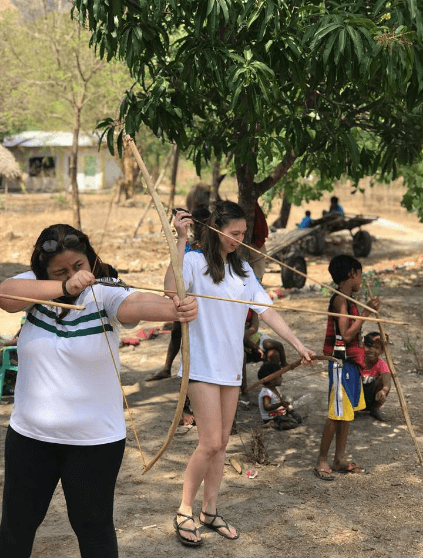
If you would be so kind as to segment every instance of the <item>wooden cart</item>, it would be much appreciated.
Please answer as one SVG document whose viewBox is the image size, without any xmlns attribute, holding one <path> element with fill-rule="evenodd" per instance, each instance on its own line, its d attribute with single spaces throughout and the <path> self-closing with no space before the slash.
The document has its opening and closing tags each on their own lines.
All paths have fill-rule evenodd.
<svg viewBox="0 0 423 558">
<path fill-rule="evenodd" d="M 326 235 L 344 230 L 349 230 L 352 236 L 353 252 L 356 257 L 367 257 L 371 250 L 372 239 L 370 234 L 361 227 L 378 219 L 378 216 L 348 215 L 332 212 L 313 222 L 313 226 L 305 229 L 296 229 L 288 231 L 284 229 L 280 229 L 270 234 L 266 244 L 267 253 L 276 259 L 305 274 L 307 273 L 307 266 L 303 254 L 307 253 L 315 255 L 320 255 L 324 252 L 326 243 Z M 286 288 L 302 288 L 306 282 L 306 278 L 283 266 L 281 271 L 282 285 Z"/>
</svg>

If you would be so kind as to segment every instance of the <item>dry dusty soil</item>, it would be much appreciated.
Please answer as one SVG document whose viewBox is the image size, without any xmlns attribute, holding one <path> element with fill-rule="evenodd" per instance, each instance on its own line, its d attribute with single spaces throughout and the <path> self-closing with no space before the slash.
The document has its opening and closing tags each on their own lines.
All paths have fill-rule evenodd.
<svg viewBox="0 0 423 558">
<path fill-rule="evenodd" d="M 180 428 L 166 454 L 148 474 L 143 475 L 142 461 L 129 422 L 127 448 L 116 491 L 115 521 L 122 558 L 171 556 L 179 558 L 190 553 L 202 558 L 229 557 L 344 558 L 423 557 L 423 471 L 403 417 L 395 389 L 391 391 L 386 407 L 387 423 L 375 422 L 367 413 L 359 413 L 350 431 L 348 445 L 349 457 L 367 468 L 368 475 L 337 475 L 335 482 L 322 482 L 312 474 L 327 406 L 327 376 L 323 363 L 311 368 L 299 368 L 284 376 L 283 390 L 295 400 L 305 395 L 298 409 L 305 419 L 298 429 L 281 432 L 262 429 L 256 402 L 258 390 L 252 392 L 249 409 L 237 410 L 238 434 L 231 436 L 221 490 L 219 511 L 241 529 L 240 539 L 233 543 L 211 532 L 205 532 L 202 549 L 187 549 L 178 543 L 171 524 L 180 498 L 184 466 L 196 443 L 196 429 Z M 404 392 L 418 444 L 423 447 L 423 353 L 422 330 L 423 276 L 423 225 L 403 211 L 396 202 L 390 207 L 373 200 L 371 210 L 381 218 L 367 228 L 374 238 L 372 254 L 363 261 L 365 271 L 374 270 L 375 289 L 381 298 L 381 316 L 405 322 L 409 326 L 386 326 L 400 384 Z M 110 196 L 84 195 L 82 213 L 83 228 L 91 236 L 103 260 L 115 264 L 128 284 L 161 287 L 168 260 L 167 249 L 154 211 L 141 227 L 137 240 L 132 234 L 148 197 L 139 194 L 132 206 L 114 206 L 106 225 Z M 148 383 L 144 379 L 162 368 L 170 335 L 162 334 L 151 340 L 143 340 L 138 347 L 121 348 L 122 382 L 147 460 L 157 451 L 171 423 L 178 394 L 177 361 L 171 379 Z M 27 268 L 32 245 L 41 229 L 50 223 L 71 221 L 71 212 L 58 197 L 41 194 L 8 196 L 2 209 L 0 272 L 1 280 Z M 76 540 L 68 522 L 63 495 L 58 487 L 47 516 L 37 533 L 33 558 L 73 558 L 79 556 Z M 320 353 L 323 341 L 325 317 L 298 313 L 284 309 L 283 316 L 302 341 Z M 349 235 L 341 233 L 333 237 L 323 257 L 307 257 L 310 279 L 328 280 L 327 265 L 333 254 L 352 250 Z M 292 307 L 326 310 L 329 298 L 309 279 L 304 290 L 286 294 L 281 302 Z M 5 396 L 0 406 L 0 445 L 2 449 L 14 398 Z M 0 313 L 0 335 L 7 336 L 17 331 L 20 316 Z M 264 278 L 264 287 L 273 293 L 280 284 L 280 275 L 271 264 Z M 349 212 L 363 212 L 356 199 L 341 193 Z M 294 209 L 290 227 L 295 227 L 306 207 Z M 328 200 L 311 204 L 312 214 L 320 215 Z M 249 384 L 255 382 L 258 364 L 248 365 Z M 243 466 L 241 475 L 230 465 L 230 457 Z M 289 362 L 297 358 L 290 347 L 286 348 Z M 0 484 L 4 473 L 4 463 L 0 455 Z M 246 476 L 251 467 L 257 470 L 256 478 Z M 140 323 L 138 329 L 161 325 Z M 365 333 L 376 328 L 366 323 Z M 276 206 L 269 221 L 276 216 Z M 251 440 L 256 441 L 254 454 Z"/>
</svg>

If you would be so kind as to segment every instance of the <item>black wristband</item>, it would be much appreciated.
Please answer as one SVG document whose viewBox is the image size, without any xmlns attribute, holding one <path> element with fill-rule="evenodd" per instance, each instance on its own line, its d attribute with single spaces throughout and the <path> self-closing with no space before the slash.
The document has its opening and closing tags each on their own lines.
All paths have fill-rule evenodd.
<svg viewBox="0 0 423 558">
<path fill-rule="evenodd" d="M 72 296 L 67 290 L 66 286 L 67 280 L 64 280 L 62 283 L 62 291 L 65 297 L 70 297 Z"/>
</svg>

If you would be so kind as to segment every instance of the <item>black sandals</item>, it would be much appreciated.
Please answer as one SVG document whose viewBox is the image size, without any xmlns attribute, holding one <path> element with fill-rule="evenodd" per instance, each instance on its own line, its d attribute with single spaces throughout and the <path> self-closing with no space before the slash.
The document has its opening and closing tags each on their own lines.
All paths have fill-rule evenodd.
<svg viewBox="0 0 423 558">
<path fill-rule="evenodd" d="M 201 524 L 214 531 L 215 531 L 222 536 L 230 540 L 235 540 L 239 538 L 239 531 L 237 528 L 237 535 L 232 537 L 221 531 L 220 529 L 225 528 L 229 531 L 231 526 L 223 519 L 223 517 L 218 514 L 216 509 L 216 514 L 210 514 L 203 511 L 201 512 L 204 516 L 212 518 L 211 522 L 206 522 L 201 520 L 201 515 L 199 519 Z M 224 523 L 219 525 L 214 525 L 214 523 L 217 519 L 222 521 Z"/>
<path fill-rule="evenodd" d="M 183 526 L 187 521 L 192 520 L 194 523 L 194 517 L 178 512 L 175 517 L 173 524 L 178 537 L 180 542 L 186 546 L 197 547 L 201 545 L 203 541 L 201 539 L 196 541 L 190 539 L 183 536 L 181 532 L 185 531 L 186 532 L 192 533 L 198 537 L 198 532 L 197 528 L 191 529 Z M 186 518 L 178 524 L 178 517 L 184 517 Z"/>
</svg>

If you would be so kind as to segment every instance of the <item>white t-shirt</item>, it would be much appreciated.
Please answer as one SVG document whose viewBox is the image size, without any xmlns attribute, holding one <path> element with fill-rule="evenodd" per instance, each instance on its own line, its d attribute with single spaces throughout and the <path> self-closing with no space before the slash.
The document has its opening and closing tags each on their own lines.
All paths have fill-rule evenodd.
<svg viewBox="0 0 423 558">
<path fill-rule="evenodd" d="M 273 418 L 265 408 L 264 405 L 264 397 L 267 396 L 271 398 L 271 404 L 273 404 L 280 401 L 280 399 L 273 391 L 266 387 L 263 387 L 260 392 L 258 398 L 259 408 L 261 416 L 263 420 L 269 420 Z M 281 405 L 282 407 L 282 402 Z"/>
<path fill-rule="evenodd" d="M 220 385 L 237 386 L 241 384 L 244 349 L 243 340 L 246 317 L 250 307 L 260 315 L 268 308 L 260 306 L 255 306 L 253 302 L 271 304 L 271 300 L 255 276 L 253 270 L 247 262 L 243 262 L 244 270 L 248 273 L 245 278 L 229 272 L 229 266 L 225 264 L 225 277 L 221 283 L 215 284 L 209 274 L 205 275 L 207 264 L 202 252 L 196 251 L 184 254 L 183 273 L 185 285 L 187 292 L 251 301 L 252 305 L 198 298 L 198 315 L 195 321 L 189 323 L 190 341 L 190 379 Z M 178 374 L 182 375 L 182 363 Z"/>
<path fill-rule="evenodd" d="M 87 288 L 79 296 L 75 304 L 86 306 L 83 311 L 71 310 L 59 325 L 55 319 L 61 309 L 36 304 L 30 308 L 18 339 L 18 371 L 15 392 L 15 402 L 10 421 L 11 428 L 22 435 L 42 441 L 74 445 L 97 445 L 122 440 L 126 435 L 121 389 L 91 288 Z M 119 323 L 116 317 L 119 306 L 131 292 L 121 288 L 94 284 L 93 288 L 116 363 L 119 368 Z M 14 277 L 21 279 L 36 279 L 31 271 Z"/>
</svg>

